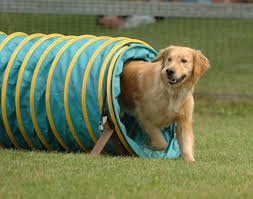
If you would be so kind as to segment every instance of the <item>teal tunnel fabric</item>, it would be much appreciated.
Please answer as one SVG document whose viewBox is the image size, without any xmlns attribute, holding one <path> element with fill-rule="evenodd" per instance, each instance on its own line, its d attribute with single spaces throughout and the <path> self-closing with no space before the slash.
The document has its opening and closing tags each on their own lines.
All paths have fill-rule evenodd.
<svg viewBox="0 0 253 199">
<path fill-rule="evenodd" d="M 120 119 L 120 108 L 117 98 L 120 93 L 120 76 L 125 62 L 130 59 L 142 59 L 150 62 L 158 53 L 147 44 L 139 40 L 121 37 L 114 38 L 108 37 L 96 37 L 92 35 L 72 36 L 65 36 L 58 34 L 45 35 L 40 33 L 31 35 L 23 33 L 15 33 L 8 35 L 0 32 L 0 85 L 1 98 L 0 121 L 0 146 L 8 148 L 12 147 L 16 148 L 63 151 L 83 151 L 87 152 L 92 149 L 102 133 L 98 128 L 103 108 L 108 114 L 108 121 L 105 125 L 105 128 L 111 127 L 117 134 L 119 140 L 129 154 L 144 157 L 154 157 L 177 158 L 180 154 L 178 143 L 176 139 L 175 123 L 169 125 L 161 130 L 168 144 L 167 150 L 162 151 L 153 151 L 146 146 L 146 134 L 139 124 L 137 119 L 127 115 Z M 110 154 L 117 154 L 117 150 L 110 138 L 105 147 L 105 151 Z"/>
</svg>

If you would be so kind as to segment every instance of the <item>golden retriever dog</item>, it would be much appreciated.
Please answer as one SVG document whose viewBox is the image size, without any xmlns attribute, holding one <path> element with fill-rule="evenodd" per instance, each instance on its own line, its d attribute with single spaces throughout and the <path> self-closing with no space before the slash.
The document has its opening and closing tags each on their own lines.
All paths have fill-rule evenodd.
<svg viewBox="0 0 253 199">
<path fill-rule="evenodd" d="M 192 129 L 194 102 L 193 95 L 194 87 L 200 77 L 209 67 L 209 61 L 199 50 L 195 50 L 187 47 L 171 46 L 161 50 L 155 59 L 150 62 L 139 60 L 130 60 L 125 63 L 121 77 L 121 93 L 119 97 L 119 103 L 123 109 L 122 111 L 135 116 L 138 120 L 140 124 L 145 130 L 149 139 L 149 146 L 154 150 L 165 150 L 168 144 L 159 130 L 164 126 L 174 122 L 177 122 L 176 132 L 182 158 L 187 161 L 195 161 L 193 148 L 194 142 L 193 127 Z"/>
</svg>

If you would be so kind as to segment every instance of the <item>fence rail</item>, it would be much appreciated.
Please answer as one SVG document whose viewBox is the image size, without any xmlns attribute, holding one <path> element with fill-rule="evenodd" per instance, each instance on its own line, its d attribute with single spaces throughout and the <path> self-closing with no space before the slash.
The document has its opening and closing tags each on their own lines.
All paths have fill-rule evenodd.
<svg viewBox="0 0 253 199">
<path fill-rule="evenodd" d="M 99 15 L 113 14 L 118 15 L 141 15 L 162 16 L 173 17 L 214 18 L 253 18 L 253 4 L 232 4 L 210 3 L 192 3 L 170 2 L 133 2 L 97 1 L 92 1 L 70 0 L 28 0 L 24 1 L 16 0 L 0 0 L 0 12 L 30 13 L 60 14 L 77 14 L 90 15 L 94 14 Z"/>
</svg>

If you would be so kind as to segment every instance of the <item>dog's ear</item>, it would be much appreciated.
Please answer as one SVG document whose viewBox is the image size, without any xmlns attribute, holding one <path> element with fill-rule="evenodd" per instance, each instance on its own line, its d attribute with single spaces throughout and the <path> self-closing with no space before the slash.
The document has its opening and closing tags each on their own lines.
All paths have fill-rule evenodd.
<svg viewBox="0 0 253 199">
<path fill-rule="evenodd" d="M 195 83 L 201 76 L 209 67 L 209 62 L 207 58 L 203 55 L 201 51 L 197 50 L 195 50 L 194 55 L 194 67 L 193 71 L 194 81 Z"/>
<path fill-rule="evenodd" d="M 157 62 L 163 59 L 164 54 L 166 50 L 167 49 L 161 49 L 158 54 L 152 61 L 153 63 L 156 62 Z"/>
<path fill-rule="evenodd" d="M 165 60 L 164 60 L 167 56 L 170 50 L 173 46 L 170 46 L 164 49 L 161 49 L 156 57 L 157 58 L 155 58 L 151 61 L 154 62 L 152 63 L 157 62 L 162 60 L 163 65 L 164 63 Z"/>
</svg>

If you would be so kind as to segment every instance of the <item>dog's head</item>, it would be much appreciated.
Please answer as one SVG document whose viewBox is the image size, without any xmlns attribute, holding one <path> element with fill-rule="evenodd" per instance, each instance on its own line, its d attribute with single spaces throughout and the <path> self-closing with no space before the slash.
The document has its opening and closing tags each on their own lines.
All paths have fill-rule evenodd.
<svg viewBox="0 0 253 199">
<path fill-rule="evenodd" d="M 198 50 L 195 50 L 187 47 L 173 46 L 169 47 L 161 50 L 157 56 L 152 62 L 161 62 L 161 76 L 163 81 L 168 85 L 172 87 L 177 87 L 183 84 L 185 81 L 190 80 L 194 85 L 203 73 L 208 69 L 209 65 L 208 59 Z"/>
</svg>

